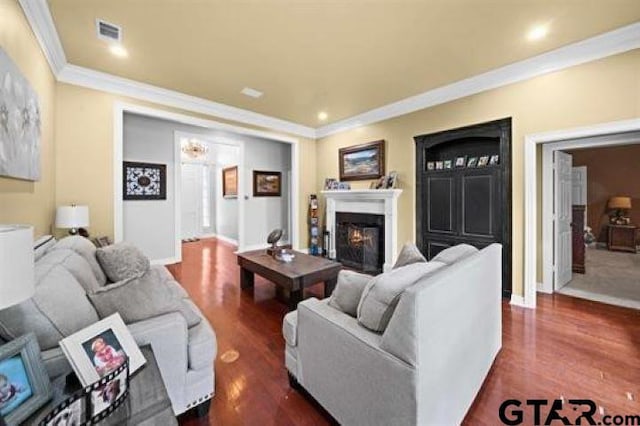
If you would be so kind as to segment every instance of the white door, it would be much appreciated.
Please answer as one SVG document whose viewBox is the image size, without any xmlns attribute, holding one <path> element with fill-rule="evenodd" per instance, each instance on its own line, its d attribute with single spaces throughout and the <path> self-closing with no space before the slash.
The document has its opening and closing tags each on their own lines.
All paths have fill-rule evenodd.
<svg viewBox="0 0 640 426">
<path fill-rule="evenodd" d="M 572 156 L 560 151 L 554 151 L 554 224 L 555 234 L 554 257 L 554 265 L 555 291 L 566 285 L 572 278 L 572 231 L 571 227 L 572 215 Z"/>
<path fill-rule="evenodd" d="M 201 232 L 201 219 L 202 181 L 202 166 L 198 164 L 184 163 L 182 165 L 181 187 L 182 191 L 181 196 L 181 239 L 193 238 L 199 236 Z"/>
<path fill-rule="evenodd" d="M 587 219 L 587 166 L 581 166 L 577 167 L 572 167 L 572 205 L 585 205 L 584 218 L 584 222 L 586 227 Z"/>
</svg>

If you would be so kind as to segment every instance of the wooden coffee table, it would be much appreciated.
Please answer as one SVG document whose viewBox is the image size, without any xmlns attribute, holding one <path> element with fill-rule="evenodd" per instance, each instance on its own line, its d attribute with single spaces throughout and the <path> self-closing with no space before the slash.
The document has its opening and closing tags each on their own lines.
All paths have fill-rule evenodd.
<svg viewBox="0 0 640 426">
<path fill-rule="evenodd" d="M 240 281 L 242 289 L 254 288 L 254 274 L 258 274 L 276 285 L 277 297 L 286 301 L 290 310 L 295 310 L 302 299 L 303 289 L 320 282 L 325 282 L 324 297 L 330 296 L 336 285 L 338 274 L 342 267 L 340 263 L 328 260 L 321 257 L 312 256 L 299 252 L 295 252 L 295 257 L 292 262 L 286 263 L 275 259 L 271 256 L 266 254 L 266 250 L 257 250 L 237 254 L 237 261 L 240 268 Z"/>
</svg>

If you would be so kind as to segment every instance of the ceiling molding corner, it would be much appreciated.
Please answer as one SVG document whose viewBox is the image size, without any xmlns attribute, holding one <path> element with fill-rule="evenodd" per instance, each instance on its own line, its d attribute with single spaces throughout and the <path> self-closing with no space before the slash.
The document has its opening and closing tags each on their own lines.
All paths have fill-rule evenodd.
<svg viewBox="0 0 640 426">
<path fill-rule="evenodd" d="M 529 79 L 549 73 L 635 49 L 640 48 L 640 22 L 639 22 L 578 42 L 508 65 L 444 86 L 427 91 L 401 100 L 316 129 L 316 137 L 321 138 L 370 124 L 389 119 L 493 89 Z"/>
<path fill-rule="evenodd" d="M 46 0 L 19 0 L 20 5 L 40 45 L 55 77 L 67 63 L 67 60 Z"/>
</svg>

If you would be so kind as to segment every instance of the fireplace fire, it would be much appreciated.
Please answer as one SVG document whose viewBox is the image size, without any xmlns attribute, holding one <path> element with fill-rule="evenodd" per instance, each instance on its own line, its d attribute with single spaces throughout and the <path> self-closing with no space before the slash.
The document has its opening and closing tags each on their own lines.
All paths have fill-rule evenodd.
<svg viewBox="0 0 640 426">
<path fill-rule="evenodd" d="M 337 212 L 336 217 L 337 230 L 336 241 L 337 260 L 347 267 L 364 272 L 377 274 L 381 272 L 384 258 L 384 219 L 383 215 L 353 213 L 343 213 Z"/>
</svg>

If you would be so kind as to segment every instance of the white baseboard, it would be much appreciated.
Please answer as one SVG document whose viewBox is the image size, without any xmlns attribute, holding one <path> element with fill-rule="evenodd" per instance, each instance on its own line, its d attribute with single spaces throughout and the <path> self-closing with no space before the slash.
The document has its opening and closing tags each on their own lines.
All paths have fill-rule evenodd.
<svg viewBox="0 0 640 426">
<path fill-rule="evenodd" d="M 181 262 L 181 260 L 174 257 L 173 258 L 169 258 L 159 259 L 150 260 L 150 264 L 153 265 L 168 265 L 177 263 Z"/>
<path fill-rule="evenodd" d="M 553 294 L 553 289 L 550 290 L 545 288 L 544 284 L 540 282 L 539 281 L 536 285 L 537 291 L 538 292 L 546 294 Z"/>
<path fill-rule="evenodd" d="M 532 307 L 526 304 L 523 296 L 513 294 L 511 295 L 510 304 L 513 304 L 511 305 L 527 308 L 532 308 Z"/>
<path fill-rule="evenodd" d="M 242 247 L 238 247 L 237 253 L 248 251 L 258 250 L 265 249 L 269 248 L 271 245 L 267 243 L 263 243 L 261 244 L 257 244 L 249 245 Z M 290 242 L 288 241 L 279 241 L 278 244 L 280 246 L 290 244 Z"/>
</svg>

